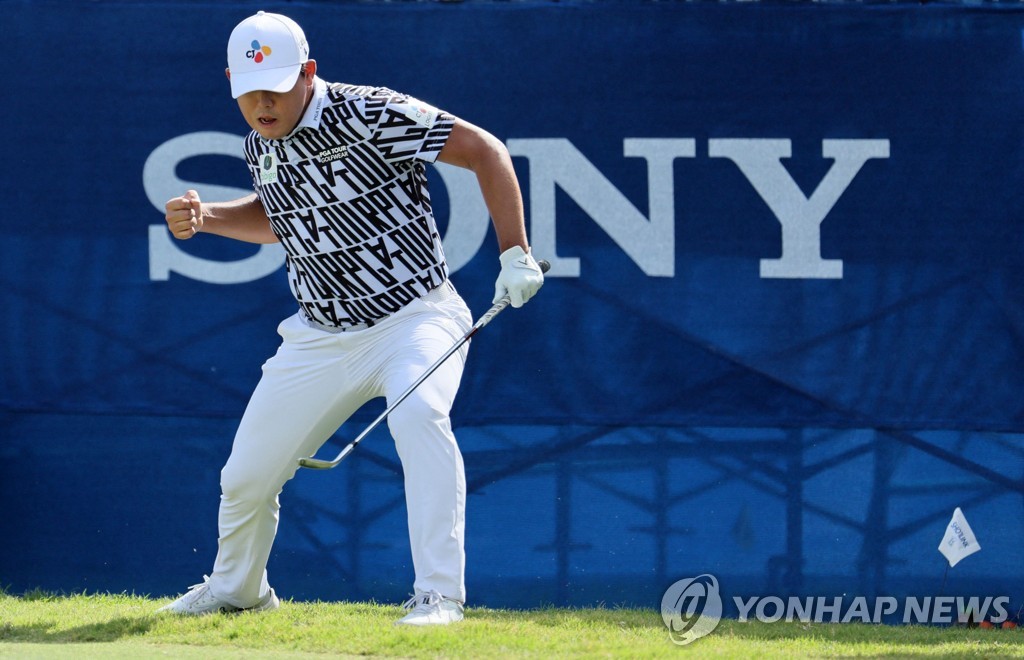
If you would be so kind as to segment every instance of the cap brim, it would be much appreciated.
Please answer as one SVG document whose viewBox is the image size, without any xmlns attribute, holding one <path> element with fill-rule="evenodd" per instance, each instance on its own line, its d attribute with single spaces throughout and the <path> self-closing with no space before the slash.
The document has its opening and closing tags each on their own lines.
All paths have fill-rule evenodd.
<svg viewBox="0 0 1024 660">
<path fill-rule="evenodd" d="M 236 99 L 242 95 L 256 90 L 282 93 L 291 90 L 295 84 L 301 68 L 301 63 L 282 67 L 242 73 L 231 72 L 230 83 L 232 96 Z"/>
</svg>

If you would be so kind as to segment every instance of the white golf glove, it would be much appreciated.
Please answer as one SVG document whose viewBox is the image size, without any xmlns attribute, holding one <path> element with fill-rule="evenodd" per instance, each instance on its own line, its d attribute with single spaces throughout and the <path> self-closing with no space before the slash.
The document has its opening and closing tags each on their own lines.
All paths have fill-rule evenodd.
<svg viewBox="0 0 1024 660">
<path fill-rule="evenodd" d="M 540 289 L 544 281 L 544 276 L 539 266 L 532 256 L 519 246 L 515 246 L 500 254 L 501 269 L 495 285 L 495 295 L 492 304 L 497 304 L 507 293 L 513 307 L 518 308 L 524 304 Z"/>
</svg>

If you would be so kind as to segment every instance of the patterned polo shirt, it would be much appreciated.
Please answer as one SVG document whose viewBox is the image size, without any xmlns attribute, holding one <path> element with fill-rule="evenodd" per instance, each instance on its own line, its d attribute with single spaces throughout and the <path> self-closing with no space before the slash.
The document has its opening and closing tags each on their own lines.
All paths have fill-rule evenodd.
<svg viewBox="0 0 1024 660">
<path fill-rule="evenodd" d="M 454 117 L 411 97 L 383 88 L 324 82 L 316 78 L 314 96 L 295 130 L 284 139 L 266 140 L 253 130 L 246 138 L 244 149 L 256 192 L 285 251 L 290 288 L 306 317 L 320 324 L 339 328 L 376 322 L 443 283 L 449 275 L 428 192 L 425 164 L 434 162 L 452 131 Z"/>
</svg>

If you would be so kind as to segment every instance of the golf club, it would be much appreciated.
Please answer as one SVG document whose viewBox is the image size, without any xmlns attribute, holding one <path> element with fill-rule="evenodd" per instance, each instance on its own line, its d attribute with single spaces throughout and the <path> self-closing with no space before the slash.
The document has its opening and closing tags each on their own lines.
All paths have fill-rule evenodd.
<svg viewBox="0 0 1024 660">
<path fill-rule="evenodd" d="M 377 418 L 350 443 L 332 460 L 325 460 L 308 457 L 298 459 L 299 466 L 307 468 L 323 470 L 334 468 L 355 449 L 357 445 L 385 419 L 403 401 L 443 363 L 512 302 L 506 294 L 499 302 L 495 304 L 449 349 L 432 365 L 404 392 L 380 414 Z M 542 272 L 547 272 L 550 268 L 550 264 L 545 260 L 538 260 Z"/>
</svg>

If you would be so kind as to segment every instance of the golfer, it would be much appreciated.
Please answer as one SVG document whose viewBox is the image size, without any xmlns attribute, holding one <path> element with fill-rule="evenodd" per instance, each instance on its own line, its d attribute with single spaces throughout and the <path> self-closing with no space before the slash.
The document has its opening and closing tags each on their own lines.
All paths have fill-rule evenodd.
<svg viewBox="0 0 1024 660">
<path fill-rule="evenodd" d="M 506 148 L 490 133 L 421 101 L 386 88 L 325 82 L 319 76 L 302 28 L 286 16 L 261 12 L 238 23 L 228 40 L 228 76 L 232 95 L 251 130 L 244 142 L 244 153 L 256 193 L 227 203 L 204 203 L 194 190 L 166 202 L 166 222 L 178 240 L 209 233 L 253 243 L 280 243 L 285 251 L 287 278 L 299 309 L 277 327 L 282 344 L 268 361 L 238 428 L 221 479 L 218 552 L 210 576 L 160 611 L 184 614 L 276 609 L 280 601 L 268 582 L 266 567 L 278 526 L 280 492 L 296 471 L 298 458 L 312 455 L 359 408 L 375 397 L 397 398 L 472 326 L 470 311 L 452 284 L 432 210 L 425 171 L 426 164 L 438 161 L 473 170 L 493 222 L 501 255 L 494 302 L 506 295 L 519 308 L 541 288 L 544 277 L 528 248 L 520 189 Z M 408 614 L 397 623 L 412 625 L 447 624 L 461 620 L 466 599 L 464 536 L 466 489 L 463 461 L 448 418 L 462 375 L 468 345 L 446 361 L 387 417 L 402 465 L 415 579 Z"/>
</svg>

